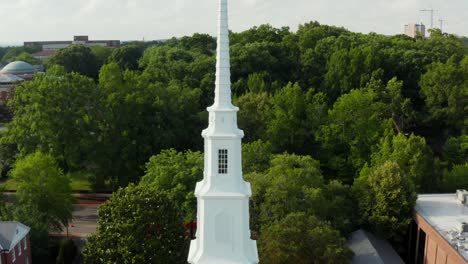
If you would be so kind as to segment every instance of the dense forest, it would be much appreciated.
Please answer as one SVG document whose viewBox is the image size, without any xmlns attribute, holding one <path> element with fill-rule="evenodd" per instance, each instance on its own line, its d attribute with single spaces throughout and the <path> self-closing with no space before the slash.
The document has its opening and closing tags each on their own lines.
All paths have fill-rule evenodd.
<svg viewBox="0 0 468 264">
<path fill-rule="evenodd" d="M 404 236 L 409 225 L 417 193 L 452 192 L 459 188 L 468 188 L 468 49 L 463 38 L 433 30 L 430 38 L 410 38 L 404 35 L 390 36 L 354 33 L 342 28 L 311 22 L 300 26 L 297 31 L 264 25 L 239 33 L 231 33 L 231 74 L 233 103 L 240 108 L 238 115 L 239 127 L 244 130 L 243 161 L 244 178 L 252 183 L 251 228 L 258 240 L 259 253 L 263 263 L 302 263 L 313 258 L 316 263 L 346 263 L 350 255 L 343 238 L 361 226 L 387 238 L 404 255 Z M 86 173 L 95 190 L 116 190 L 127 185 L 142 199 L 152 195 L 141 189 L 144 185 L 156 194 L 155 203 L 171 204 L 186 222 L 194 220 L 196 211 L 194 186 L 203 176 L 202 138 L 199 133 L 208 125 L 206 107 L 212 104 L 214 95 L 216 39 L 209 35 L 196 34 L 162 43 L 131 43 L 111 51 L 100 47 L 71 46 L 60 51 L 46 62 L 47 72 L 17 87 L 15 96 L 9 105 L 15 115 L 2 137 L 0 148 L 2 175 L 6 176 L 11 168 L 18 169 L 15 164 L 40 153 L 54 159 L 62 173 Z M 90 264 L 107 251 L 110 261 L 129 258 L 123 253 L 138 250 L 139 243 L 128 243 L 127 248 L 119 248 L 85 252 Z M 110 217 L 109 206 L 122 207 L 129 192 L 122 188 L 99 216 L 106 220 L 102 225 L 123 226 Z M 112 240 L 101 230 L 89 242 L 94 248 L 104 248 Z M 27 52 L 19 48 L 4 52 L 8 58 L 27 57 Z M 141 259 L 149 259 L 157 250 L 141 252 Z M 162 193 L 170 199 L 161 198 Z"/>
</svg>

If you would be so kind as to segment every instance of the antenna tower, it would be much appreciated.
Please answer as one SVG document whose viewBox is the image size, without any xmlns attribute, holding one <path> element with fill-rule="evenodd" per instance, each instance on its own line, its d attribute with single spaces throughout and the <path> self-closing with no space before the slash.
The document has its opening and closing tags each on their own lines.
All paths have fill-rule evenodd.
<svg viewBox="0 0 468 264">
<path fill-rule="evenodd" d="M 432 30 L 434 23 L 434 12 L 438 11 L 437 10 L 431 9 L 422 9 L 419 11 L 424 12 L 428 12 L 430 13 L 430 17 L 431 23 L 430 21 L 431 28 Z"/>
</svg>

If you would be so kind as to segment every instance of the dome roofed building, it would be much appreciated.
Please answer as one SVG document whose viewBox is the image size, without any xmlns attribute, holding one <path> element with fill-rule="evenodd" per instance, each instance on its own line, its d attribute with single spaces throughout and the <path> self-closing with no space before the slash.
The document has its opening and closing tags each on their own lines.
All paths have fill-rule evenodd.
<svg viewBox="0 0 468 264">
<path fill-rule="evenodd" d="M 6 103 L 10 98 L 14 91 L 16 85 L 21 82 L 25 81 L 32 80 L 37 72 L 36 68 L 30 64 L 26 62 L 22 61 L 15 61 L 6 65 L 0 72 L 0 105 Z"/>
<path fill-rule="evenodd" d="M 36 73 L 36 69 L 30 64 L 26 62 L 22 61 L 15 61 L 8 64 L 0 71 L 0 75 L 9 74 L 15 75 L 24 79 L 32 79 Z"/>
</svg>

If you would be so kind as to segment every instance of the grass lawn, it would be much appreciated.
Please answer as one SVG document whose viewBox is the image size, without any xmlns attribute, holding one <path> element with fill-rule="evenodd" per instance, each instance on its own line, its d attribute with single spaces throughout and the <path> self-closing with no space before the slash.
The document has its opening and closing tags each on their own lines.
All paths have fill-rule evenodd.
<svg viewBox="0 0 468 264">
<path fill-rule="evenodd" d="M 71 180 L 71 184 L 72 190 L 77 191 L 90 191 L 91 189 L 91 185 L 89 180 L 90 176 L 90 174 L 84 173 L 72 173 L 74 174 L 70 174 Z"/>
<path fill-rule="evenodd" d="M 2 180 L 0 184 L 5 190 L 16 190 L 17 188 L 17 182 L 13 180 L 9 179 L 5 180 Z"/>
</svg>

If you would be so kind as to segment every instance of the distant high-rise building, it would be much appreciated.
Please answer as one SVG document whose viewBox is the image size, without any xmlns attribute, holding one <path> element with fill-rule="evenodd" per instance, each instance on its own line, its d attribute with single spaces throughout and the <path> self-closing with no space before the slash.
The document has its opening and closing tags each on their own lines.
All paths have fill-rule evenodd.
<svg viewBox="0 0 468 264">
<path fill-rule="evenodd" d="M 420 35 L 423 37 L 425 37 L 426 29 L 425 25 L 421 23 L 422 24 L 417 24 L 411 23 L 406 25 L 405 24 L 405 29 L 404 34 L 410 37 L 414 38 L 419 35 Z"/>
</svg>

